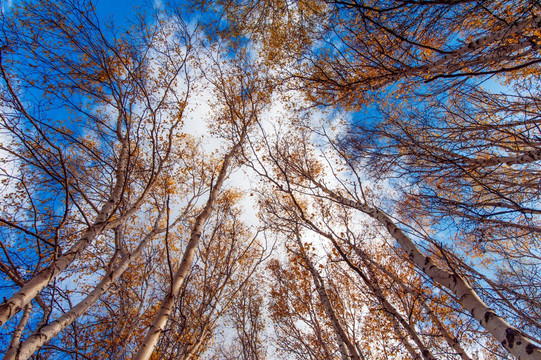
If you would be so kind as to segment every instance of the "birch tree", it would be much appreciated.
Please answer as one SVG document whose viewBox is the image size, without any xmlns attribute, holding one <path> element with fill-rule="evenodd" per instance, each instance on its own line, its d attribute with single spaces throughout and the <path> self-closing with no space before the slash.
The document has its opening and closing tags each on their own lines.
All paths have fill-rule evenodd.
<svg viewBox="0 0 541 360">
<path fill-rule="evenodd" d="M 62 2 L 22 3 L 3 17 L 2 76 L 4 89 L 2 101 L 2 130 L 9 143 L 3 146 L 8 158 L 19 170 L 16 176 L 5 180 L 16 189 L 3 205 L 2 224 L 10 239 L 4 246 L 5 267 L 15 281 L 20 266 L 12 255 L 20 251 L 31 261 L 25 269 L 20 290 L 11 293 L 1 306 L 1 323 L 13 317 L 50 285 L 53 292 L 56 278 L 76 262 L 90 245 L 105 237 L 110 237 L 113 229 L 123 224 L 144 207 L 155 187 L 163 183 L 174 142 L 178 135 L 189 90 L 189 76 L 186 68 L 187 50 L 161 58 L 153 48 L 154 44 L 163 44 L 164 37 L 171 35 L 165 29 L 149 28 L 120 35 L 101 27 L 91 3 Z M 155 66 L 162 66 L 166 71 L 155 75 Z M 181 77 L 185 86 L 176 87 Z"/>
<path fill-rule="evenodd" d="M 431 238 L 422 223 L 410 224 L 407 218 L 402 222 L 383 211 L 380 204 L 385 204 L 371 189 L 364 184 L 361 176 L 350 161 L 350 157 L 331 145 L 329 156 L 329 167 L 337 158 L 340 165 L 350 172 L 342 175 L 339 169 L 334 169 L 337 183 L 335 188 L 328 185 L 325 179 L 325 167 L 314 157 L 314 149 L 304 141 L 299 141 L 302 135 L 281 135 L 275 142 L 269 141 L 269 152 L 265 157 L 270 164 L 259 163 L 261 174 L 270 178 L 276 189 L 288 195 L 293 208 L 302 221 L 321 235 L 328 238 L 345 231 L 335 231 L 329 235 L 319 229 L 318 225 L 321 221 L 315 214 L 319 212 L 319 216 L 330 221 L 336 217 L 336 210 L 332 211 L 330 206 L 323 203 L 321 199 L 358 211 L 369 219 L 394 243 L 388 250 L 399 253 L 402 259 L 426 279 L 425 285 L 428 289 L 439 288 L 449 293 L 452 299 L 462 306 L 489 333 L 509 352 L 521 358 L 537 358 L 537 340 L 519 330 L 507 321 L 514 318 L 504 319 L 505 313 L 500 314 L 479 297 L 480 293 L 469 283 L 476 278 L 459 270 L 457 263 L 447 261 L 453 253 Z M 387 310 L 393 313 L 381 291 L 377 289 L 378 278 L 371 279 L 364 273 L 364 281 Z M 431 357 L 422 343 L 416 340 L 423 356 Z M 409 333 L 414 340 L 415 331 L 412 327 Z M 401 322 L 399 315 L 396 311 L 394 318 Z M 335 150 L 339 158 L 330 157 Z M 403 328 L 407 331 L 408 325 L 402 321 Z M 275 175 L 271 175 L 269 168 L 273 169 Z M 353 251 L 354 246 L 347 251 Z"/>
<path fill-rule="evenodd" d="M 532 185 L 537 180 L 537 161 L 533 155 L 536 151 L 536 112 L 533 98 L 519 91 L 524 85 L 516 85 L 515 92 L 497 94 L 470 87 L 468 91 L 432 100 L 427 104 L 408 105 L 404 103 L 391 111 L 382 111 L 384 122 L 374 127 L 359 123 L 359 127 L 352 127 L 349 139 L 344 141 L 348 154 L 353 154 L 360 145 L 366 149 L 364 160 L 365 168 L 378 176 L 405 176 L 419 185 L 414 188 L 402 188 L 404 201 L 398 206 L 409 217 L 415 216 L 432 225 L 434 229 L 452 228 L 456 233 L 454 246 L 465 250 L 474 258 L 481 258 L 499 275 L 489 286 L 492 290 L 485 293 L 506 312 L 534 333 L 538 334 L 537 320 L 539 297 L 536 291 L 538 259 L 537 248 L 537 224 L 536 203 L 537 193 Z M 421 132 L 424 136 L 413 136 L 413 132 Z M 381 146 L 371 147 L 380 140 Z M 365 142 L 368 136 L 375 140 Z M 528 291 L 528 295 L 518 295 Z M 510 305 L 509 300 L 517 305 Z"/>
<path fill-rule="evenodd" d="M 134 359 L 149 359 L 160 337 L 164 331 L 189 271 L 201 239 L 201 230 L 211 215 L 224 185 L 225 180 L 234 166 L 236 158 L 240 155 L 249 133 L 257 125 L 259 114 L 267 103 L 270 94 L 269 89 L 262 86 L 265 80 L 259 77 L 262 73 L 256 73 L 262 70 L 255 65 L 246 63 L 247 59 L 241 53 L 238 61 L 232 61 L 230 68 L 220 66 L 219 62 L 213 62 L 217 66 L 208 79 L 214 84 L 219 106 L 211 130 L 231 143 L 217 168 L 218 170 L 211 180 L 207 201 L 195 219 L 189 236 L 189 240 L 184 250 L 181 261 L 171 279 L 171 287 L 162 299 L 158 310 L 143 342 L 140 346 Z"/>
</svg>

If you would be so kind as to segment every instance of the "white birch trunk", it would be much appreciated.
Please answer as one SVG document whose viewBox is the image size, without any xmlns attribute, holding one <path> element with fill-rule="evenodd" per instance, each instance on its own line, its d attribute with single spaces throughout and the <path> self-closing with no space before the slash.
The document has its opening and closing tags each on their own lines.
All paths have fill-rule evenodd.
<svg viewBox="0 0 541 360">
<path fill-rule="evenodd" d="M 541 160 L 541 150 L 536 150 L 530 151 L 517 156 L 511 156 L 493 157 L 486 159 L 475 159 L 470 161 L 474 165 L 487 166 L 491 166 L 503 164 L 509 165 L 522 164 L 526 164 L 534 162 Z"/>
<path fill-rule="evenodd" d="M 463 306 L 480 324 L 484 328 L 513 355 L 522 360 L 541 360 L 541 350 L 518 330 L 513 327 L 486 305 L 466 281 L 459 275 L 446 271 L 435 264 L 429 257 L 424 255 L 410 238 L 382 211 L 376 208 L 347 199 L 319 184 L 318 186 L 337 202 L 358 210 L 366 214 L 377 221 L 386 228 L 389 233 L 407 254 L 410 260 L 426 274 L 429 278 L 453 292 Z"/>
<path fill-rule="evenodd" d="M 328 317 L 331 321 L 335 335 L 337 340 L 340 353 L 343 360 L 354 359 L 359 360 L 359 356 L 354 352 L 356 351 L 351 352 L 351 344 L 348 339 L 343 329 L 340 324 L 328 297 L 326 291 L 324 287 L 323 278 L 322 280 L 318 273 L 316 276 L 310 262 L 309 266 L 316 288 L 320 300 L 323 304 Z"/>
<path fill-rule="evenodd" d="M 489 35 L 477 39 L 452 52 L 429 64 L 413 68 L 410 70 L 405 72 L 405 75 L 434 70 L 450 61 L 461 58 L 468 53 L 473 52 L 488 44 L 503 40 L 513 34 L 521 31 L 530 26 L 537 27 L 541 22 L 541 14 L 530 19 L 518 23 L 514 25 L 492 33 Z M 486 59 L 496 61 L 500 59 L 501 56 L 505 56 L 512 51 L 517 51 L 532 45 L 531 43 L 526 44 L 518 44 L 512 49 L 506 51 L 506 54 L 498 54 L 498 57 L 493 59 Z"/>
<path fill-rule="evenodd" d="M 343 359 L 346 360 L 351 359 L 356 360 L 360 360 L 360 357 L 352 343 L 349 339 L 338 319 L 326 291 L 323 278 L 321 276 L 314 266 L 312 262 L 308 257 L 303 248 L 300 239 L 299 230 L 296 226 L 296 241 L 300 249 L 301 256 L 308 267 L 313 279 L 319 297 L 324 306 L 325 311 L 331 322 L 338 342 L 339 350 Z"/>
<path fill-rule="evenodd" d="M 238 143 L 234 145 L 230 151 L 225 157 L 216 182 L 211 189 L 206 205 L 196 219 L 189 240 L 178 269 L 174 276 L 169 293 L 164 297 L 149 329 L 137 353 L 134 357 L 134 360 L 146 360 L 150 358 L 156 346 L 170 316 L 181 288 L 188 273 L 194 258 L 196 250 L 200 240 L 201 232 L 203 226 L 210 214 L 215 201 L 226 177 L 228 169 L 232 159 L 240 148 L 243 142 L 245 133 Z"/>
<path fill-rule="evenodd" d="M 28 303 L 25 307 L 22 317 L 18 325 L 12 335 L 10 345 L 4 357 L 4 359 L 16 358 L 19 352 L 20 346 L 20 340 L 22 336 L 22 333 L 29 319 L 32 305 Z"/>
<path fill-rule="evenodd" d="M 494 156 L 487 158 L 471 158 L 437 146 L 425 145 L 423 150 L 429 152 L 431 158 L 443 163 L 449 163 L 454 165 L 459 164 L 465 167 L 487 167 L 504 164 L 509 165 L 514 165 L 527 164 L 541 160 L 541 150 L 535 150 L 527 151 L 515 156 Z M 444 153 L 441 155 L 436 155 L 439 153 Z"/>
<path fill-rule="evenodd" d="M 85 313 L 90 307 L 94 305 L 97 301 L 123 273 L 127 270 L 133 259 L 137 257 L 152 238 L 160 232 L 164 231 L 164 229 L 158 229 L 158 223 L 161 217 L 159 216 L 155 222 L 153 231 L 148 234 L 138 245 L 136 249 L 130 254 L 124 255 L 116 269 L 108 271 L 107 273 L 90 293 L 81 301 L 60 317 L 48 325 L 39 328 L 21 344 L 16 356 L 6 354 L 3 360 L 25 360 L 31 357 L 36 351 L 70 325 L 79 317 Z"/>
<path fill-rule="evenodd" d="M 107 226 L 107 222 L 114 208 L 120 199 L 124 187 L 128 153 L 128 144 L 125 139 L 119 155 L 118 171 L 116 175 L 115 184 L 110 197 L 105 203 L 100 210 L 93 225 L 88 228 L 80 239 L 66 252 L 57 259 L 48 267 L 41 271 L 31 279 L 16 293 L 0 305 L 0 326 L 4 324 L 13 316 L 20 311 L 46 287 L 49 283 L 53 279 L 70 265 L 80 254 Z"/>
</svg>

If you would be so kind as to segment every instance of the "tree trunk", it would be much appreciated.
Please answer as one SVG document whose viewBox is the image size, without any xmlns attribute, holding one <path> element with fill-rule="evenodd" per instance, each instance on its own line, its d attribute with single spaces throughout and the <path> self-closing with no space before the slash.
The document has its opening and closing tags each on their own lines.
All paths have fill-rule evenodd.
<svg viewBox="0 0 541 360">
<path fill-rule="evenodd" d="M 12 335 L 10 345 L 3 359 L 16 359 L 21 350 L 20 343 L 21 336 L 24 329 L 30 317 L 30 313 L 32 305 L 29 302 L 25 307 L 23 314 L 19 323 Z"/>
<path fill-rule="evenodd" d="M 158 226 L 161 216 L 158 216 L 153 231 L 146 236 L 139 244 L 135 251 L 130 254 L 125 255 L 116 269 L 108 271 L 102 279 L 90 293 L 81 301 L 67 312 L 51 323 L 43 327 L 39 328 L 23 342 L 16 356 L 11 356 L 5 355 L 4 360 L 26 360 L 34 353 L 46 343 L 75 321 L 79 317 L 85 313 L 90 307 L 94 305 L 97 301 L 110 287 L 128 268 L 130 264 L 142 251 L 146 245 L 157 233 L 161 232 Z"/>
<path fill-rule="evenodd" d="M 9 319 L 20 311 L 33 299 L 59 274 L 68 267 L 93 240 L 102 232 L 106 229 L 110 215 L 121 198 L 125 183 L 126 172 L 128 153 L 128 143 L 125 139 L 119 155 L 118 171 L 116 175 L 115 184 L 110 197 L 104 204 L 100 210 L 93 225 L 86 230 L 83 235 L 67 252 L 62 255 L 46 268 L 40 272 L 31 279 L 16 293 L 0 305 L 0 326 L 6 323 Z"/>
<path fill-rule="evenodd" d="M 296 241 L 300 249 L 300 253 L 302 258 L 306 264 L 312 276 L 320 300 L 324 306 L 325 311 L 333 326 L 338 343 L 342 359 L 346 360 L 351 359 L 356 360 L 360 360 L 360 357 L 356 349 L 348 337 L 338 319 L 326 291 L 324 281 L 303 249 L 300 237 L 298 226 L 296 226 L 295 233 Z"/>
<path fill-rule="evenodd" d="M 225 179 L 230 164 L 232 159 L 239 150 L 244 140 L 245 133 L 225 157 L 216 182 L 211 189 L 208 200 L 201 213 L 197 217 L 179 267 L 175 274 L 169 293 L 165 296 L 141 345 L 133 360 L 145 360 L 149 359 L 156 346 L 175 305 L 176 300 L 193 261 L 197 247 L 199 243 L 203 225 L 211 213 L 212 208 Z"/>
<path fill-rule="evenodd" d="M 541 360 L 541 350 L 518 330 L 508 323 L 485 304 L 467 282 L 459 275 L 445 270 L 439 267 L 428 257 L 421 253 L 413 241 L 382 211 L 376 208 L 347 199 L 319 184 L 317 185 L 330 196 L 332 200 L 358 210 L 366 214 L 377 221 L 386 228 L 389 233 L 407 254 L 408 258 L 426 274 L 429 278 L 453 292 L 463 306 L 488 332 L 512 354 L 523 360 Z"/>
</svg>

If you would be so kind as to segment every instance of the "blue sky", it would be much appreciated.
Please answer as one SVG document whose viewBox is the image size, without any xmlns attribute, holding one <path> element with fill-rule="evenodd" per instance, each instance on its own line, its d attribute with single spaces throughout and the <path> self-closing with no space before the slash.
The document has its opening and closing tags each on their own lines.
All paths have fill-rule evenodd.
<svg viewBox="0 0 541 360">
<path fill-rule="evenodd" d="M 135 15 L 135 7 L 150 8 L 157 4 L 161 4 L 161 0 L 93 0 L 99 15 L 103 18 L 111 16 L 115 19 L 115 23 Z M 14 3 L 16 4 L 18 0 L 0 0 L 0 6 L 3 11 L 11 7 Z"/>
<path fill-rule="evenodd" d="M 120 27 L 129 26 L 130 20 L 134 21 L 136 12 L 138 7 L 147 11 L 153 7 L 158 0 L 96 0 L 94 1 L 98 15 L 103 19 L 112 18 L 116 27 Z"/>
<path fill-rule="evenodd" d="M 148 0 L 96 0 L 95 4 L 99 14 L 105 17 L 109 16 L 113 16 L 115 20 L 119 20 L 124 19 L 133 15 L 135 7 L 147 7 L 152 6 L 152 2 Z"/>
</svg>

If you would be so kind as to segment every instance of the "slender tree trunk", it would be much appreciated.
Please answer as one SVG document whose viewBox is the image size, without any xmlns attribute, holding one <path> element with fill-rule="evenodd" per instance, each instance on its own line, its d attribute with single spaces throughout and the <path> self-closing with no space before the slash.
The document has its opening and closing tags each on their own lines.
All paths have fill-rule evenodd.
<svg viewBox="0 0 541 360">
<path fill-rule="evenodd" d="M 386 312 L 405 329 L 407 333 L 415 343 L 421 351 L 422 357 L 426 360 L 437 360 L 431 352 L 425 345 L 419 337 L 416 330 L 408 323 L 400 313 L 387 299 L 379 287 L 376 281 L 371 279 L 358 267 L 345 258 L 345 254 L 340 250 L 342 256 L 353 270 L 358 273 L 362 280 L 372 293 L 378 300 Z M 370 266 L 365 262 L 366 267 Z"/>
<path fill-rule="evenodd" d="M 385 297 L 378 289 L 374 292 L 376 292 L 376 296 L 382 305 L 386 312 L 397 320 L 400 325 L 404 328 L 409 336 L 410 336 L 421 352 L 422 356 L 425 360 L 437 360 L 437 359 L 426 346 L 419 337 L 416 330 L 410 325 L 398 311 Z"/>
<path fill-rule="evenodd" d="M 429 307 L 424 296 L 408 286 L 394 274 L 372 260 L 368 258 L 364 252 L 357 248 L 354 248 L 355 252 L 362 258 L 365 263 L 370 262 L 369 266 L 374 266 L 381 271 L 390 277 L 395 283 L 400 285 L 405 291 L 414 296 L 419 300 L 434 324 L 439 330 L 441 334 L 445 339 L 450 347 L 456 351 L 459 356 L 464 360 L 472 360 L 461 346 L 457 339 L 451 334 L 447 330 L 444 325 Z"/>
<path fill-rule="evenodd" d="M 303 249 L 300 239 L 299 230 L 297 224 L 296 225 L 295 233 L 296 241 L 299 247 L 301 256 L 308 268 L 312 276 L 318 295 L 331 322 L 337 339 L 342 359 L 346 360 L 351 359 L 356 360 L 360 360 L 360 357 L 356 349 L 345 332 L 336 315 L 326 291 L 324 281 Z"/>
<path fill-rule="evenodd" d="M 472 360 L 465 351 L 460 345 L 457 339 L 450 334 L 445 327 L 434 313 L 430 308 L 424 299 L 421 299 L 421 303 L 427 312 L 432 321 L 436 326 L 448 344 L 452 349 L 456 351 L 459 356 L 464 360 Z"/>
<path fill-rule="evenodd" d="M 110 197 L 101 208 L 95 221 L 84 233 L 82 237 L 67 251 L 46 268 L 40 272 L 31 279 L 16 293 L 0 305 L 0 326 L 4 324 L 13 316 L 20 311 L 33 299 L 59 274 L 68 267 L 93 240 L 107 227 L 109 217 L 121 198 L 125 184 L 128 153 L 128 141 L 124 140 L 119 156 L 118 170 L 116 175 L 115 184 Z"/>
<path fill-rule="evenodd" d="M 139 243 L 137 248 L 130 254 L 125 255 L 116 269 L 108 271 L 106 274 L 91 292 L 81 301 L 67 312 L 51 323 L 38 329 L 22 343 L 17 354 L 10 355 L 6 354 L 3 360 L 25 360 L 31 357 L 37 350 L 71 324 L 79 317 L 85 313 L 90 307 L 94 305 L 97 301 L 110 287 L 128 268 L 131 263 L 142 251 L 148 242 L 157 234 L 164 229 L 158 229 L 159 221 L 162 216 L 158 216 L 152 232 L 150 233 Z"/>
<path fill-rule="evenodd" d="M 396 334 L 401 340 L 401 345 L 402 343 L 410 355 L 412 359 L 417 360 L 422 360 L 422 358 L 421 357 L 408 341 L 408 336 L 404 334 L 403 333 L 397 321 L 394 317 L 391 317 L 390 320 L 394 330 Z"/>
<path fill-rule="evenodd" d="M 523 360 L 541 360 L 541 350 L 518 330 L 508 323 L 485 304 L 467 282 L 459 275 L 445 270 L 436 265 L 431 258 L 422 254 L 413 241 L 381 210 L 343 197 L 320 184 L 317 185 L 330 196 L 332 200 L 363 212 L 383 225 L 406 253 L 409 259 L 425 273 L 429 278 L 453 292 L 460 302 L 481 325 L 512 354 Z"/>
<path fill-rule="evenodd" d="M 198 338 L 195 344 L 183 355 L 178 359 L 181 360 L 192 360 L 199 351 L 207 337 L 209 335 L 207 327 L 205 327 Z"/>
<path fill-rule="evenodd" d="M 14 268 L 11 268 L 0 261 L 0 269 L 17 285 L 22 288 L 25 284 L 25 283 L 21 275 L 15 270 L 15 266 L 13 263 L 12 266 Z M 38 327 L 45 325 L 51 310 L 40 295 L 38 295 L 34 298 L 43 311 L 42 321 L 38 324 Z M 3 247 L 3 245 L 0 241 L 0 246 Z M 3 250 L 6 251 L 6 249 Z"/>
<path fill-rule="evenodd" d="M 202 211 L 197 217 L 179 267 L 174 276 L 169 293 L 164 298 L 161 303 L 160 307 L 154 318 L 152 323 L 138 351 L 133 360 L 145 360 L 149 359 L 156 346 L 170 316 L 181 288 L 192 264 L 198 244 L 199 244 L 202 228 L 205 222 L 210 215 L 215 201 L 226 177 L 229 166 L 233 158 L 241 147 L 244 140 L 245 133 L 238 142 L 225 157 L 217 179 L 210 192 L 208 200 Z"/>
<path fill-rule="evenodd" d="M 312 227 L 317 232 L 330 240 L 342 258 L 347 264 L 352 269 L 356 272 L 380 303 L 385 311 L 393 317 L 393 323 L 400 324 L 407 332 L 417 345 L 421 351 L 423 356 L 426 360 L 437 360 L 421 340 L 415 330 L 403 317 L 387 299 L 379 287 L 376 281 L 369 278 L 361 268 L 352 263 L 342 249 L 338 245 L 333 236 L 322 231 L 311 222 L 303 217 Z M 370 265 L 366 259 L 364 253 L 361 256 L 366 266 L 370 271 Z M 358 248 L 355 252 L 359 253 Z"/>
<path fill-rule="evenodd" d="M 25 307 L 22 317 L 18 325 L 12 335 L 10 345 L 4 357 L 4 359 L 16 358 L 20 351 L 20 340 L 24 329 L 29 319 L 32 305 L 29 302 Z"/>
</svg>

